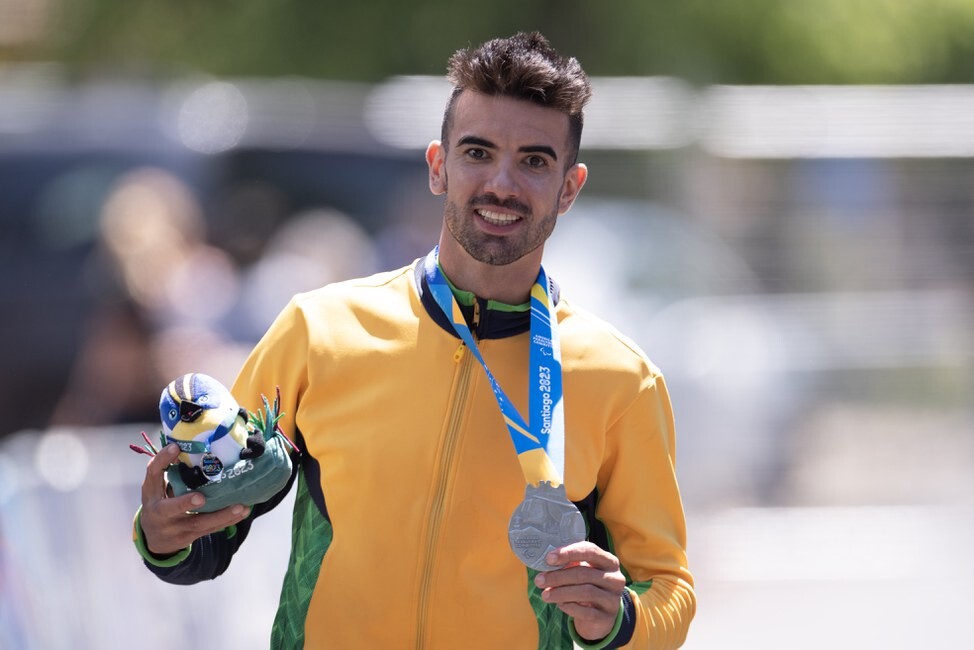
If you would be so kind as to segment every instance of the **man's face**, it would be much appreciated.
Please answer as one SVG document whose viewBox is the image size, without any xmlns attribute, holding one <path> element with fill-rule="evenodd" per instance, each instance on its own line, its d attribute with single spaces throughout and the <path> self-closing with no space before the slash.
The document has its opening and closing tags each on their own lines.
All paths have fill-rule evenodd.
<svg viewBox="0 0 974 650">
<path fill-rule="evenodd" d="M 585 166 L 573 165 L 567 169 L 569 119 L 565 114 L 527 101 L 466 91 L 456 101 L 453 122 L 447 145 L 432 144 L 426 154 L 430 167 L 430 187 L 435 194 L 446 193 L 445 222 L 455 242 L 477 261 L 492 265 L 508 265 L 528 255 L 536 256 L 539 264 L 544 243 L 553 231 L 558 216 L 568 210 L 585 180 Z"/>
</svg>

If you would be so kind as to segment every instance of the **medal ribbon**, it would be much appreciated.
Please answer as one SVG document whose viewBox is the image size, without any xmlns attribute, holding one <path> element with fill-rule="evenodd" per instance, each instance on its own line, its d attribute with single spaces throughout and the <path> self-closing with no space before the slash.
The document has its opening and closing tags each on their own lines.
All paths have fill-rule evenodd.
<svg viewBox="0 0 974 650">
<path fill-rule="evenodd" d="M 507 397 L 486 364 L 449 285 L 438 266 L 438 245 L 426 256 L 424 269 L 430 290 L 440 308 L 453 325 L 454 329 L 484 369 L 512 440 L 527 483 L 534 486 L 545 480 L 555 486 L 561 485 L 564 468 L 564 418 L 562 396 L 562 374 L 560 346 L 549 278 L 542 267 L 531 290 L 530 305 L 529 401 L 530 424 L 526 422 Z"/>
</svg>

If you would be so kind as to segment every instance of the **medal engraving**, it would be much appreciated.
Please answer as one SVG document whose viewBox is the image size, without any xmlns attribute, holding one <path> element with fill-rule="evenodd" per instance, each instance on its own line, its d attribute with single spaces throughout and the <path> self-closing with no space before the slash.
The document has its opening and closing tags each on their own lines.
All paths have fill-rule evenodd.
<svg viewBox="0 0 974 650">
<path fill-rule="evenodd" d="M 554 487 L 548 482 L 541 482 L 539 486 L 528 485 L 524 499 L 512 515 L 509 526 L 509 542 L 516 556 L 527 566 L 539 571 L 546 571 L 558 569 L 545 561 L 547 554 L 553 550 L 585 539 L 586 529 L 583 517 L 575 506 L 567 497 L 564 485 Z"/>
</svg>

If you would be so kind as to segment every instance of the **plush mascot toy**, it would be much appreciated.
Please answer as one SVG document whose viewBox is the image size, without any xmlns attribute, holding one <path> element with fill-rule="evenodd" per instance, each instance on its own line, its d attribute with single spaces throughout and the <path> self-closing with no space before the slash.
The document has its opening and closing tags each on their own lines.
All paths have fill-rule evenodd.
<svg viewBox="0 0 974 650">
<path fill-rule="evenodd" d="M 261 433 L 248 431 L 248 415 L 223 385 L 211 377 L 203 374 L 185 374 L 172 382 L 162 391 L 159 407 L 165 443 L 175 443 L 180 447 L 179 466 L 180 477 L 189 489 L 196 489 L 210 482 L 222 482 L 224 468 L 232 466 L 238 461 L 258 458 L 265 452 L 265 443 Z"/>
<path fill-rule="evenodd" d="M 201 373 L 190 373 L 175 379 L 161 393 L 159 407 L 162 426 L 160 441 L 163 446 L 175 442 L 182 452 L 167 471 L 167 477 L 174 494 L 178 496 L 192 490 L 198 491 L 206 495 L 206 502 L 200 511 L 209 512 L 234 504 L 254 505 L 268 500 L 286 484 L 292 469 L 290 451 L 297 449 L 278 427 L 280 397 L 278 393 L 272 406 L 262 395 L 263 407 L 257 414 L 250 414 L 239 405 L 227 388 L 214 378 Z M 143 432 L 147 447 L 129 446 L 137 452 L 154 455 L 158 452 Z"/>
</svg>

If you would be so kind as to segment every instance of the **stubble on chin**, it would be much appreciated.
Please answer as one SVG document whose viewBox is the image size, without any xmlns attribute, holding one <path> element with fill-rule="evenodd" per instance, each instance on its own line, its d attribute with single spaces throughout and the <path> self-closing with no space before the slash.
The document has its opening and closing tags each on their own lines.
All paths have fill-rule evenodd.
<svg viewBox="0 0 974 650">
<path fill-rule="evenodd" d="M 518 252 L 505 237 L 491 235 L 477 231 L 473 221 L 477 218 L 471 213 L 466 213 L 458 208 L 455 204 L 448 203 L 446 210 L 446 220 L 447 226 L 452 236 L 471 257 L 479 262 L 493 266 L 502 266 L 512 263 L 524 255 Z"/>
<path fill-rule="evenodd" d="M 471 200 L 463 210 L 455 202 L 447 201 L 445 208 L 445 218 L 448 229 L 453 237 L 470 256 L 479 262 L 493 266 L 502 266 L 514 263 L 541 247 L 552 233 L 557 220 L 557 212 L 535 218 L 527 205 L 515 200 L 501 201 L 488 196 L 481 196 Z M 493 205 L 518 211 L 526 222 L 525 227 L 515 235 L 508 236 L 492 235 L 484 232 L 477 227 L 475 210 Z"/>
</svg>

